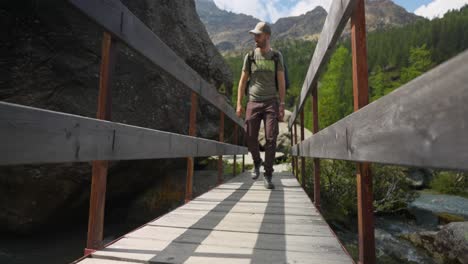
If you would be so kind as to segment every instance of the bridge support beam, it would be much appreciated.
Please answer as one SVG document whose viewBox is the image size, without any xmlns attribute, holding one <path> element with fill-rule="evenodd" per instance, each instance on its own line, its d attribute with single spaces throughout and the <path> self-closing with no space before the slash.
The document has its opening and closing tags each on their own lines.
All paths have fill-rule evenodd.
<svg viewBox="0 0 468 264">
<path fill-rule="evenodd" d="M 234 145 L 238 145 L 238 124 L 235 124 L 234 127 L 234 138 L 233 143 Z M 238 156 L 234 155 L 233 160 L 233 176 L 236 176 L 237 174 L 237 163 L 236 159 L 237 157 Z"/>
<path fill-rule="evenodd" d="M 376 262 L 375 253 L 374 220 L 372 201 L 373 203 L 372 182 L 372 177 L 369 163 L 357 163 L 357 185 L 358 207 L 358 222 L 359 244 L 359 262 L 363 264 L 372 264 Z M 365 13 L 365 5 L 364 0 L 357 0 L 356 6 L 351 18 L 351 41 L 352 47 L 353 81 L 354 107 L 354 112 L 368 104 L 369 100 L 368 91 L 368 70 L 367 61 L 366 38 Z"/>
<path fill-rule="evenodd" d="M 297 127 L 297 123 L 295 123 L 293 124 L 294 134 L 294 139 L 295 145 L 298 144 L 298 140 Z M 294 156 L 294 161 L 296 170 L 296 174 L 295 174 L 297 179 L 299 180 L 299 171 L 298 160 L 298 156 L 296 156 L 295 158 Z"/>
<path fill-rule="evenodd" d="M 245 172 L 245 155 L 242 155 L 242 172 Z"/>
<path fill-rule="evenodd" d="M 241 129 L 241 144 L 242 146 L 246 146 L 245 134 L 245 130 L 242 126 Z M 245 156 L 243 153 L 242 158 L 242 173 L 245 172 Z"/>
<path fill-rule="evenodd" d="M 320 161 L 317 157 L 313 159 L 314 167 L 314 204 L 317 209 L 320 210 Z M 313 134 L 315 134 L 319 131 L 318 116 L 318 90 L 317 83 L 315 83 L 312 88 L 311 95 L 312 106 L 313 130 Z"/>
<path fill-rule="evenodd" d="M 220 116 L 219 135 L 219 140 L 220 142 L 224 142 L 224 129 L 225 117 L 224 112 L 220 112 Z M 220 184 L 223 182 L 223 157 L 224 156 L 220 155 L 218 157 L 218 176 L 217 183 Z"/>
<path fill-rule="evenodd" d="M 289 128 L 289 132 L 290 138 L 291 148 L 292 148 L 294 144 L 293 139 L 293 132 L 292 128 Z M 291 153 L 291 166 L 293 175 L 295 175 L 294 157 Z"/>
<path fill-rule="evenodd" d="M 102 246 L 104 219 L 104 214 L 106 193 L 106 189 L 108 165 L 108 161 L 92 161 L 92 179 L 90 197 L 89 219 L 88 224 L 87 244 L 85 250 L 85 255 L 89 254 L 95 250 L 100 249 Z M 116 42 L 108 32 L 104 32 L 102 43 L 102 50 L 100 72 L 99 92 L 98 99 L 97 119 L 111 120 L 111 85 L 113 69 L 114 69 L 116 49 Z"/>
<path fill-rule="evenodd" d="M 301 157 L 301 185 L 304 189 L 306 187 L 305 180 L 306 176 L 305 175 L 305 157 Z M 302 109 L 300 114 L 301 130 L 301 140 L 302 142 L 305 138 L 305 133 L 304 114 L 304 109 Z"/>
<path fill-rule="evenodd" d="M 193 177 L 194 171 L 194 158 L 192 157 L 188 157 L 187 160 L 187 171 L 186 182 L 185 203 L 189 202 L 192 198 Z M 191 92 L 191 105 L 189 125 L 189 136 L 196 136 L 196 114 L 198 107 L 198 96 L 195 92 Z"/>
</svg>

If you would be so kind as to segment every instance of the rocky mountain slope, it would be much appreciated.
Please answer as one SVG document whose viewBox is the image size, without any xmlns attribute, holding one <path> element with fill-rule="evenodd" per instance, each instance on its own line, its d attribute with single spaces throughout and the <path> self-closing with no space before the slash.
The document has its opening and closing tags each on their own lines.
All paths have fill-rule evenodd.
<svg viewBox="0 0 468 264">
<path fill-rule="evenodd" d="M 260 20 L 253 17 L 242 14 L 238 14 L 223 10 L 217 7 L 213 0 L 196 0 L 196 5 L 197 11 L 209 34 L 213 42 L 221 52 L 226 52 L 238 50 L 248 49 L 254 45 L 248 33 Z M 327 13 L 322 7 L 318 7 L 313 10 L 308 11 L 304 14 L 299 16 L 282 18 L 272 24 L 273 39 L 317 39 L 323 27 Z M 388 27 L 399 26 L 411 23 L 422 18 L 408 12 L 402 7 L 397 5 L 391 0 L 366 0 L 366 10 L 367 28 L 371 31 Z M 349 34 L 350 30 L 346 28 L 344 34 Z"/>
</svg>

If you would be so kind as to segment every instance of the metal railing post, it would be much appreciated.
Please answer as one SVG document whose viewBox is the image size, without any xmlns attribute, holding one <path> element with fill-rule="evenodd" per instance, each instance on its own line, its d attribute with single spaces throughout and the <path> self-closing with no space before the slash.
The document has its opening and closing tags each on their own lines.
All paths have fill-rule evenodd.
<svg viewBox="0 0 468 264">
<path fill-rule="evenodd" d="M 317 157 L 313 159 L 314 165 L 314 202 L 315 206 L 319 211 L 320 209 L 320 161 Z M 313 134 L 315 134 L 319 131 L 318 116 L 318 98 L 317 93 L 318 95 L 317 83 L 315 83 L 311 93 L 312 105 L 313 130 Z"/>
<path fill-rule="evenodd" d="M 218 176 L 217 183 L 220 184 L 223 182 L 223 157 L 224 156 L 220 155 L 218 157 Z M 219 136 L 219 140 L 220 142 L 224 142 L 224 125 L 225 117 L 224 112 L 220 112 L 220 119 Z"/>
<path fill-rule="evenodd" d="M 301 158 L 301 184 L 304 189 L 305 187 L 305 158 L 303 155 Z M 304 109 L 302 109 L 300 114 L 301 130 L 301 142 L 304 141 L 305 137 L 305 133 L 304 114 Z"/>
<path fill-rule="evenodd" d="M 187 160 L 187 169 L 186 184 L 185 203 L 189 202 L 192 198 L 193 177 L 194 169 L 194 158 L 192 157 L 188 157 Z M 192 136 L 196 136 L 196 114 L 198 107 L 198 96 L 195 92 L 191 92 L 191 104 L 189 130 L 189 135 Z"/>
<path fill-rule="evenodd" d="M 358 207 L 358 223 L 359 245 L 359 259 L 361 264 L 372 264 L 376 262 L 375 251 L 375 242 L 374 231 L 373 206 L 372 179 L 370 167 L 370 163 L 357 163 L 357 185 Z M 365 4 L 364 0 L 357 0 L 356 6 L 351 18 L 351 33 L 353 78 L 354 112 L 368 104 L 369 99 L 368 92 L 368 70 L 367 61 L 366 38 L 365 13 Z"/>
<path fill-rule="evenodd" d="M 296 146 L 298 144 L 297 125 L 295 121 L 294 120 L 293 126 L 294 126 L 293 130 L 294 128 L 294 140 Z M 299 181 L 299 173 L 298 160 L 298 156 L 295 156 L 294 159 L 295 166 L 296 170 L 295 169 L 296 175 L 296 177 Z"/>
<path fill-rule="evenodd" d="M 92 161 L 92 179 L 90 197 L 89 219 L 88 224 L 87 244 L 84 253 L 87 255 L 102 247 L 103 232 L 104 224 L 104 215 L 106 192 L 108 165 L 108 161 L 100 161 Z M 103 35 L 100 74 L 99 91 L 98 100 L 97 119 L 110 120 L 111 118 L 111 108 L 112 104 L 111 95 L 111 85 L 112 77 L 115 61 L 116 50 L 115 46 L 116 44 L 110 33 L 104 31 Z"/>
<path fill-rule="evenodd" d="M 238 145 L 238 124 L 235 124 L 234 131 L 234 145 Z M 236 176 L 237 172 L 237 160 L 236 162 L 237 155 L 234 155 L 233 164 L 233 176 Z"/>
<path fill-rule="evenodd" d="M 242 172 L 245 172 L 245 155 L 242 155 Z"/>
<path fill-rule="evenodd" d="M 242 131 L 241 129 L 242 133 L 241 134 L 242 136 L 242 146 L 245 146 L 245 131 L 242 127 Z M 245 156 L 243 153 L 242 158 L 242 172 L 245 172 Z"/>
<path fill-rule="evenodd" d="M 293 132 L 292 128 L 293 127 L 289 128 L 290 138 L 291 148 L 291 150 L 294 144 L 293 139 Z M 293 175 L 295 175 L 294 157 L 291 153 L 291 166 Z"/>
</svg>

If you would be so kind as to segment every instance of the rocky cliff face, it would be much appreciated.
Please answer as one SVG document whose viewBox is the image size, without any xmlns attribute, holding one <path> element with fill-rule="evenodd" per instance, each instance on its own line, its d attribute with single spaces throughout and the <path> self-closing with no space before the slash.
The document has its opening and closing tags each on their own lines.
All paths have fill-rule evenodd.
<svg viewBox="0 0 468 264">
<path fill-rule="evenodd" d="M 238 49 L 241 47 L 250 47 L 254 44 L 247 32 L 254 27 L 260 21 L 256 18 L 243 14 L 238 14 L 219 9 L 213 1 L 214 0 L 196 0 L 196 10 L 207 30 L 213 42 L 220 51 L 228 51 Z"/>
<path fill-rule="evenodd" d="M 327 12 L 320 6 L 300 16 L 281 18 L 273 25 L 272 30 L 273 32 L 277 32 L 275 38 L 278 39 L 286 39 L 290 38 L 295 39 L 301 39 L 316 40 L 318 37 L 323 27 L 327 14 Z"/>
<path fill-rule="evenodd" d="M 388 27 L 401 26 L 412 23 L 423 18 L 416 15 L 412 13 L 407 12 L 404 8 L 396 4 L 391 0 L 366 0 L 366 20 L 367 26 L 369 31 L 386 28 Z"/>
<path fill-rule="evenodd" d="M 260 20 L 253 17 L 242 14 L 237 14 L 219 9 L 212 0 L 196 0 L 197 11 L 207 30 L 213 42 L 221 52 L 228 52 L 249 49 L 253 47 L 254 43 L 248 33 Z M 304 14 L 299 16 L 281 18 L 272 25 L 273 39 L 298 39 L 313 40 L 317 39 L 321 32 L 327 15 L 327 12 L 320 6 L 312 10 L 304 10 Z M 408 12 L 402 7 L 397 5 L 391 0 L 366 0 L 366 24 L 369 31 L 372 31 L 388 27 L 405 25 L 422 18 Z M 350 33 L 349 25 L 344 32 L 345 36 Z"/>
<path fill-rule="evenodd" d="M 0 100 L 41 108 L 92 117 L 96 116 L 96 111 L 102 32 L 100 28 L 64 1 L 58 0 L 41 1 L 31 0 L 3 1 L 0 7 L 1 46 L 0 51 Z M 0 231 L 26 232 L 45 223 L 50 223 L 76 211 L 87 213 L 91 173 L 89 163 L 73 164 L 10 166 L 0 167 Z M 188 130 L 188 115 L 190 107 L 190 91 L 166 73 L 123 45 L 119 43 L 112 92 L 112 121 L 186 134 Z M 123 0 L 125 4 L 170 47 L 204 78 L 219 88 L 223 85 L 229 94 L 232 87 L 231 72 L 212 43 L 196 12 L 193 0 L 182 1 L 162 0 Z M 170 172 L 172 168 L 185 168 L 185 159 L 120 162 L 112 162 L 109 175 L 107 196 L 109 201 L 115 198 L 131 197 Z M 217 138 L 219 112 L 202 101 L 197 116 L 198 135 L 207 138 Z M 184 182 L 178 182 L 175 190 L 165 190 L 183 196 Z"/>
</svg>

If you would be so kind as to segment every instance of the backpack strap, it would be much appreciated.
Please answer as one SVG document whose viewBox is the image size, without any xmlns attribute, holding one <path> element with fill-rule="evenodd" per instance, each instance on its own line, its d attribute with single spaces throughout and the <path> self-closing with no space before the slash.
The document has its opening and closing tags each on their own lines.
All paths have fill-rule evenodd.
<svg viewBox="0 0 468 264">
<path fill-rule="evenodd" d="M 273 52 L 272 60 L 273 59 L 275 63 L 275 72 L 277 72 L 279 60 L 279 52 L 275 50 L 272 50 Z"/>
<path fill-rule="evenodd" d="M 255 60 L 254 53 L 255 55 L 255 50 L 251 50 L 248 54 L 249 71 L 249 76 L 251 76 L 252 72 L 252 63 L 256 63 Z"/>
<path fill-rule="evenodd" d="M 245 95 L 247 95 L 249 94 L 250 78 L 251 80 L 252 70 L 252 63 L 256 63 L 254 58 L 255 50 L 251 50 L 248 54 L 248 58 L 247 58 L 249 66 L 249 79 L 247 81 L 247 87 L 245 89 Z"/>
<path fill-rule="evenodd" d="M 271 50 L 273 51 L 273 54 L 272 59 L 274 60 L 275 68 L 275 83 L 277 91 L 279 90 L 279 86 L 277 78 L 278 65 L 279 61 L 279 52 L 275 50 Z"/>
</svg>

